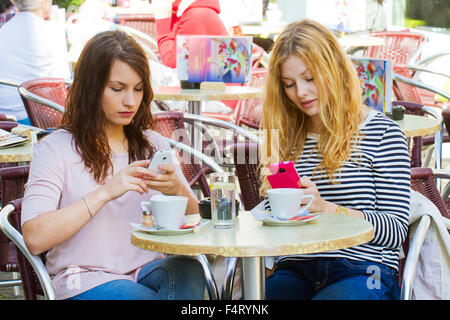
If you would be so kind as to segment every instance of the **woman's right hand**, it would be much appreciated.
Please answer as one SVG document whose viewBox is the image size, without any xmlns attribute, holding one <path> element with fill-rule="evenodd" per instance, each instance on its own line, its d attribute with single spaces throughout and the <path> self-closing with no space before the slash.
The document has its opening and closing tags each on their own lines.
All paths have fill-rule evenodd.
<svg viewBox="0 0 450 320">
<path fill-rule="evenodd" d="M 111 200 L 115 199 L 121 196 L 125 193 L 129 191 L 136 191 L 142 194 L 148 192 L 148 187 L 146 181 L 149 177 L 149 171 L 147 168 L 151 160 L 139 160 L 141 161 L 136 161 L 130 164 L 124 168 L 116 174 L 102 187 L 107 194 L 108 199 Z"/>
</svg>

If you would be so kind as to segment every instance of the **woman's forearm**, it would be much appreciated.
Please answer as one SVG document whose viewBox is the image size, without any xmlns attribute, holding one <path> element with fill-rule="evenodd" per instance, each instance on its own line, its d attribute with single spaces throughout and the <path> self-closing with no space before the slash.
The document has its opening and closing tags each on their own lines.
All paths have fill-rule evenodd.
<svg viewBox="0 0 450 320">
<path fill-rule="evenodd" d="M 178 195 L 184 196 L 188 198 L 188 202 L 186 210 L 186 214 L 197 214 L 199 213 L 198 200 L 187 188 L 183 186 L 183 187 L 179 193 Z"/>
<path fill-rule="evenodd" d="M 102 187 L 90 193 L 84 197 L 65 207 L 54 211 L 50 211 L 24 223 L 22 227 L 22 231 L 24 238 L 26 244 L 31 253 L 36 255 L 49 250 L 61 243 L 69 239 L 73 236 L 85 225 L 91 220 L 91 215 L 93 216 L 110 200 Z"/>
</svg>

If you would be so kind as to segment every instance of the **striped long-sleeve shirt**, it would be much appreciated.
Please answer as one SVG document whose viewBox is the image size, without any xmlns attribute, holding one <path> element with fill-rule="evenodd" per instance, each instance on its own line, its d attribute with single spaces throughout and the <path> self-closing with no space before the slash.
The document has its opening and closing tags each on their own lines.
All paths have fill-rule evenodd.
<svg viewBox="0 0 450 320">
<path fill-rule="evenodd" d="M 314 254 L 276 257 L 275 263 L 282 264 L 291 261 L 318 258 L 346 258 L 356 260 L 374 261 L 398 269 L 399 252 L 407 233 L 408 227 L 410 196 L 410 172 L 409 155 L 405 135 L 397 124 L 379 112 L 372 111 L 360 125 L 360 132 L 362 136 L 357 149 L 353 148 L 351 160 L 346 161 L 341 168 L 339 184 L 331 184 L 325 174 L 316 172 L 314 181 L 312 176 L 313 170 L 321 161 L 316 148 L 318 135 L 309 133 L 302 153 L 295 163 L 295 167 L 300 176 L 307 176 L 316 183 L 319 193 L 323 199 L 342 206 L 362 211 L 366 219 L 373 225 L 375 236 L 373 240 L 366 244 L 344 249 Z M 266 198 L 266 208 L 271 208 Z"/>
</svg>

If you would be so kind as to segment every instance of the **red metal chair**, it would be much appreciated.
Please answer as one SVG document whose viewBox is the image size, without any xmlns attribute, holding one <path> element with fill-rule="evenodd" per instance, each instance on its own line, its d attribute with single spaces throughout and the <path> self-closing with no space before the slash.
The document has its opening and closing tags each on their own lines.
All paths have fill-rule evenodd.
<svg viewBox="0 0 450 320">
<path fill-rule="evenodd" d="M 139 37 L 137 33 L 132 34 L 135 36 L 138 36 L 138 40 L 143 42 L 143 44 L 149 48 L 155 53 L 159 61 L 159 49 L 157 43 L 154 39 L 157 39 L 157 33 L 156 28 L 155 19 L 153 14 L 119 14 L 114 17 L 114 22 L 119 25 L 134 29 L 147 35 L 149 37 Z"/>
<path fill-rule="evenodd" d="M 67 88 L 64 79 L 60 78 L 41 78 L 28 81 L 21 84 L 19 91 L 25 106 L 31 125 L 45 129 L 55 127 L 61 124 L 67 93 Z"/>
<path fill-rule="evenodd" d="M 443 104 L 435 102 L 435 96 L 438 94 L 448 99 L 450 98 L 450 94 L 432 86 L 424 83 L 413 78 L 414 73 L 411 67 L 405 64 L 399 64 L 394 67 L 394 83 L 393 90 L 397 100 L 409 101 L 419 103 L 425 105 L 443 108 Z"/>
<path fill-rule="evenodd" d="M 399 276 L 398 280 L 402 290 L 402 299 L 411 299 L 413 279 L 421 248 L 430 225 L 430 218 L 426 215 L 422 217 L 413 239 L 410 243 L 408 235 L 403 245 L 403 248 L 406 258 L 399 260 Z M 450 179 L 450 172 L 442 170 L 434 170 L 430 168 L 411 168 L 411 189 L 422 194 L 434 204 L 445 219 L 450 219 L 448 202 L 449 188 L 448 184 L 445 191 L 440 193 L 435 183 L 435 179 L 440 178 Z M 449 226 L 446 228 L 450 231 Z"/>
<path fill-rule="evenodd" d="M 261 117 L 262 107 L 262 103 L 263 99 L 250 99 L 239 101 L 237 108 L 236 121 L 236 125 L 240 126 L 244 125 L 254 129 L 258 129 Z M 267 68 L 258 68 L 252 70 L 252 78 L 250 82 L 249 80 L 248 86 L 261 88 L 265 87 L 264 86 L 267 73 Z"/>
<path fill-rule="evenodd" d="M 45 267 L 45 252 L 38 256 L 32 255 L 29 251 L 23 239 L 21 228 L 21 211 L 23 198 L 12 200 L 12 201 L 1 210 L 0 219 L 0 227 L 3 233 L 5 233 L 9 239 L 11 239 L 19 250 L 17 250 L 17 255 L 19 263 L 22 283 L 24 291 L 25 300 L 37 300 L 39 294 L 50 300 L 55 300 L 55 295 L 51 283 L 50 277 Z"/>
<path fill-rule="evenodd" d="M 157 38 L 157 33 L 156 29 L 155 18 L 153 14 L 119 14 L 114 17 L 114 22 L 118 24 L 126 26 L 131 27 L 145 33 L 153 38 Z"/>
<path fill-rule="evenodd" d="M 407 31 L 382 31 L 370 33 L 371 36 L 384 38 L 385 42 L 384 46 L 369 46 L 365 54 L 368 57 L 379 59 L 385 59 L 392 60 L 394 65 L 399 64 L 407 64 L 416 61 L 420 56 L 420 50 L 422 45 L 428 40 L 424 35 Z"/>
<path fill-rule="evenodd" d="M 202 115 L 230 122 L 234 122 L 238 125 L 245 124 L 252 128 L 258 128 L 262 103 L 262 99 L 247 99 L 249 100 L 229 101 L 222 101 L 234 110 L 232 112 L 225 114 L 221 113 L 203 112 Z M 252 68 L 252 78 L 244 85 L 251 87 L 263 87 L 264 85 L 267 72 L 267 68 Z"/>
</svg>

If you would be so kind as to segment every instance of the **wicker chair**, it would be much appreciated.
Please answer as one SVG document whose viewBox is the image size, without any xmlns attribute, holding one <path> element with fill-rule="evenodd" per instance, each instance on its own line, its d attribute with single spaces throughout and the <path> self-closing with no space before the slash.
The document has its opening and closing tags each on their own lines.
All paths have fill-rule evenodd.
<svg viewBox="0 0 450 320">
<path fill-rule="evenodd" d="M 406 64 L 414 62 L 419 58 L 421 49 L 428 39 L 424 35 L 407 31 L 381 31 L 379 32 L 374 32 L 370 34 L 371 36 L 384 38 L 385 42 L 384 46 L 371 46 L 367 48 L 366 56 L 378 59 L 388 59 L 393 61 L 394 65 L 399 64 Z"/>
<path fill-rule="evenodd" d="M 234 110 L 233 111 L 225 114 L 224 113 L 202 112 L 203 116 L 209 117 L 230 122 L 235 122 L 237 126 L 245 125 L 251 128 L 259 128 L 259 122 L 261 114 L 262 103 L 262 99 L 246 99 L 248 100 L 230 101 L 222 101 Z M 244 85 L 251 87 L 263 87 L 266 79 L 267 69 L 262 67 L 260 68 L 252 68 L 252 75 L 250 80 Z"/>
<path fill-rule="evenodd" d="M 238 179 L 241 192 L 241 197 L 245 210 L 250 211 L 263 200 L 259 193 L 259 189 L 261 185 L 260 176 L 258 156 L 258 145 L 254 143 L 234 143 L 232 146 L 235 169 L 236 174 Z"/>
<path fill-rule="evenodd" d="M 41 78 L 28 81 L 21 84 L 19 91 L 26 109 L 31 125 L 44 129 L 56 127 L 61 124 L 67 92 L 67 88 L 64 79 L 54 78 Z"/>
<path fill-rule="evenodd" d="M 399 265 L 399 282 L 401 285 L 402 299 L 407 300 L 411 299 L 413 279 L 421 248 L 430 225 L 430 220 L 429 216 L 425 215 L 421 219 L 412 241 L 408 242 L 409 236 L 402 246 L 407 258 L 401 259 Z M 450 172 L 441 170 L 433 170 L 430 168 L 411 168 L 411 188 L 416 191 L 422 194 L 434 204 L 445 219 L 450 219 L 448 201 L 448 197 L 450 190 L 449 185 L 442 194 L 440 194 L 435 183 L 435 179 L 440 178 L 450 179 Z M 447 227 L 450 233 L 450 223 L 448 223 Z"/>
<path fill-rule="evenodd" d="M 12 167 L 6 167 L 0 168 L 0 184 L 2 207 L 4 207 L 12 200 L 22 197 L 24 193 L 24 186 L 28 178 L 29 166 L 14 166 Z M 18 253 L 14 244 L 4 233 L 0 233 L 0 271 L 18 273 L 20 270 L 20 258 L 18 257 Z M 11 281 L 7 281 L 0 283 L 0 286 L 16 286 L 22 283 L 20 280 L 13 280 Z"/>
<path fill-rule="evenodd" d="M 0 216 L 0 228 L 16 246 L 20 250 L 17 250 L 17 254 L 20 267 L 20 271 L 24 292 L 25 300 L 37 300 L 39 294 L 40 295 L 49 300 L 54 300 L 55 297 L 50 278 L 45 267 L 45 252 L 38 256 L 30 254 L 21 234 L 21 211 L 23 197 L 12 201 L 2 209 Z"/>
<path fill-rule="evenodd" d="M 156 131 L 168 138 L 185 144 L 192 147 L 191 142 L 185 127 L 185 123 L 195 127 L 202 132 L 205 139 L 203 145 L 203 153 L 209 156 L 214 157 L 216 162 L 222 166 L 226 166 L 224 159 L 227 155 L 226 147 L 232 144 L 230 141 L 213 138 L 208 127 L 222 128 L 232 132 L 235 137 L 243 137 L 253 142 L 257 142 L 259 138 L 242 128 L 222 120 L 197 115 L 185 114 L 178 112 L 165 112 L 153 114 L 156 121 Z M 204 175 L 212 172 L 211 168 L 207 165 L 203 167 L 189 159 L 184 158 L 180 161 L 183 172 L 191 186 L 198 182 L 204 196 L 209 198 L 209 186 L 206 182 Z"/>
<path fill-rule="evenodd" d="M 247 100 L 243 100 L 239 101 L 237 109 L 238 109 L 236 117 L 236 125 L 240 126 L 244 125 L 251 128 L 255 129 L 259 129 L 259 125 L 261 117 L 262 107 L 262 99 L 251 99 Z M 264 86 L 267 73 L 267 68 L 258 68 L 252 70 L 252 78 L 248 85 L 252 87 L 262 87 Z"/>
</svg>

